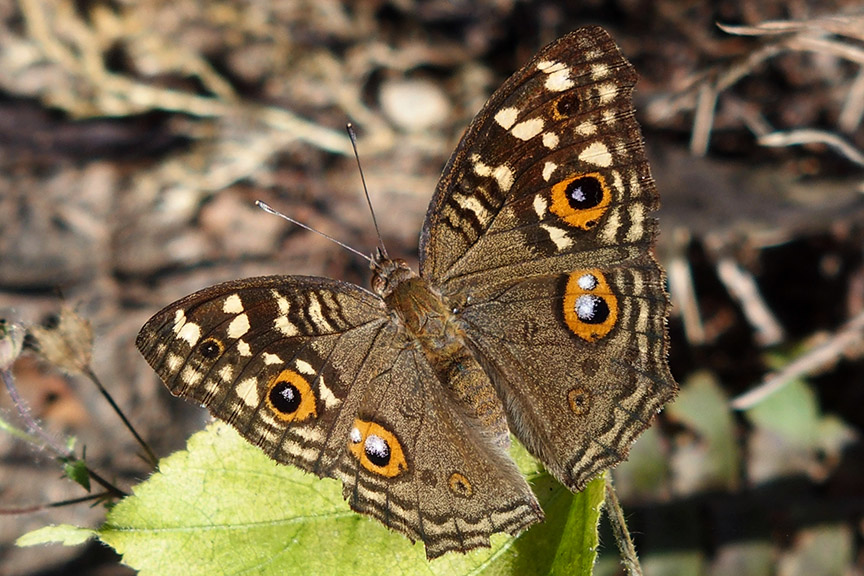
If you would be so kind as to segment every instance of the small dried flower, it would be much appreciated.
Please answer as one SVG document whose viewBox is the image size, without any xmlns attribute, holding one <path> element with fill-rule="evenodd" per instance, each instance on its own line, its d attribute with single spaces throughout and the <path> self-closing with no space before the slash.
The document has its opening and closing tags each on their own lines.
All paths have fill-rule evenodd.
<svg viewBox="0 0 864 576">
<path fill-rule="evenodd" d="M 0 317 L 0 370 L 4 370 L 8 369 L 20 354 L 22 349 L 25 333 L 24 329 L 18 324 L 8 322 L 4 319 Z"/>
<path fill-rule="evenodd" d="M 30 329 L 30 333 L 38 343 L 38 352 L 50 363 L 64 370 L 74 373 L 84 373 L 88 370 L 92 356 L 92 350 L 93 338 L 90 323 L 69 307 L 65 307 L 61 310 L 57 326 L 52 328 L 42 327 L 34 327 Z"/>
</svg>

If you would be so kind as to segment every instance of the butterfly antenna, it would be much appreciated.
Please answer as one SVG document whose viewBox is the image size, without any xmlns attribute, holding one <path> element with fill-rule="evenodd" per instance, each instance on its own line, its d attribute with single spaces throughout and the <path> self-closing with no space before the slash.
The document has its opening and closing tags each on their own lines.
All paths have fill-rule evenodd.
<svg viewBox="0 0 864 576">
<path fill-rule="evenodd" d="M 280 212 L 274 209 L 267 204 L 259 200 L 256 200 L 255 204 L 264 211 L 282 218 L 302 228 L 317 234 L 331 241 L 345 249 L 363 258 L 371 263 L 374 261 L 368 256 L 327 234 L 311 227 Z"/>
<path fill-rule="evenodd" d="M 359 157 L 356 140 L 356 134 L 353 126 L 350 122 L 345 125 L 350 139 L 360 175 L 363 189 L 372 218 L 378 239 L 379 246 L 378 249 L 380 253 L 385 259 L 389 257 L 383 242 L 375 213 L 371 201 L 361 163 Z"/>
</svg>

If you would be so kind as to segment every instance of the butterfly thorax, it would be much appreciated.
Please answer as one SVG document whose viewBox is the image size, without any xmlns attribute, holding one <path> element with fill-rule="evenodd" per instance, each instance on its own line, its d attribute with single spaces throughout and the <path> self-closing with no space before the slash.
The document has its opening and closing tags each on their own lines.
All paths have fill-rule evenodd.
<svg viewBox="0 0 864 576">
<path fill-rule="evenodd" d="M 443 386 L 468 415 L 478 418 L 485 429 L 492 432 L 492 437 L 501 445 L 509 442 L 509 433 L 503 407 L 489 378 L 467 344 L 467 336 L 459 322 L 458 313 L 450 308 L 439 293 L 425 279 L 414 272 L 404 260 L 387 258 L 379 254 L 374 264 L 375 270 L 372 280 L 372 289 L 383 299 L 400 330 L 415 347 L 422 351 Z"/>
</svg>

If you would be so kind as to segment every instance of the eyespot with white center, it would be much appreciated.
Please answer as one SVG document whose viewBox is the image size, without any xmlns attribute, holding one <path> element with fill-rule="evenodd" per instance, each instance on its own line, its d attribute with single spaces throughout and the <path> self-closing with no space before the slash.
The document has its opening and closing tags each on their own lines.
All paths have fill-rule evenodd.
<svg viewBox="0 0 864 576">
<path fill-rule="evenodd" d="M 604 177 L 599 173 L 588 173 L 570 176 L 554 184 L 551 189 L 551 196 L 552 200 L 550 210 L 570 226 L 588 230 L 596 226 L 599 220 L 606 212 L 611 202 L 611 191 Z"/>
<path fill-rule="evenodd" d="M 351 453 L 364 469 L 374 474 L 392 478 L 408 472 L 408 466 L 402 446 L 395 434 L 384 426 L 375 422 L 355 418 L 354 424 L 349 433 L 349 449 Z"/>
<path fill-rule="evenodd" d="M 265 397 L 267 406 L 273 415 L 285 422 L 300 422 L 317 417 L 317 409 L 316 398 L 307 379 L 293 370 L 284 370 L 269 381 Z"/>
<path fill-rule="evenodd" d="M 603 299 L 595 295 L 585 294 L 578 297 L 574 307 L 577 317 L 583 322 L 589 324 L 601 324 L 608 318 L 609 312 L 608 307 Z"/>
<path fill-rule="evenodd" d="M 365 455 L 375 466 L 384 467 L 389 464 L 390 458 L 390 451 L 389 446 L 383 438 L 374 434 L 369 434 L 366 438 L 364 445 Z"/>
<path fill-rule="evenodd" d="M 572 271 L 566 278 L 562 308 L 564 321 L 571 333 L 588 342 L 594 342 L 607 336 L 616 325 L 618 317 L 618 299 L 608 282 L 605 275 L 598 269 Z"/>
<path fill-rule="evenodd" d="M 221 356 L 224 350 L 223 344 L 217 339 L 212 337 L 208 337 L 199 344 L 198 350 L 203 357 L 209 360 L 215 359 Z"/>
</svg>

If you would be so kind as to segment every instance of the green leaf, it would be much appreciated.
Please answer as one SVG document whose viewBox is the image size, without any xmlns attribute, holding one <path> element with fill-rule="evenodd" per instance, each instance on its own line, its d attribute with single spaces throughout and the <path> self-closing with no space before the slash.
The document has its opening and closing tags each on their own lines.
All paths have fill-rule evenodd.
<svg viewBox="0 0 864 576">
<path fill-rule="evenodd" d="M 88 492 L 90 492 L 90 478 L 88 469 L 85 462 L 82 460 L 64 460 L 64 473 L 66 477 L 80 485 Z"/>
<path fill-rule="evenodd" d="M 699 372 L 690 376 L 682 386 L 677 399 L 667 410 L 669 415 L 697 434 L 696 441 L 679 446 L 672 463 L 675 474 L 677 490 L 683 493 L 693 493 L 711 488 L 735 489 L 740 475 L 739 467 L 740 457 L 735 431 L 735 424 L 728 397 L 714 376 L 707 372 Z"/>
<path fill-rule="evenodd" d="M 819 426 L 821 415 L 815 394 L 803 380 L 792 380 L 788 384 L 747 411 L 746 415 L 753 425 L 774 433 L 783 438 L 791 445 L 802 448 L 810 448 L 816 446 L 819 435 Z"/>
<path fill-rule="evenodd" d="M 428 563 L 423 546 L 385 528 L 378 522 L 352 512 L 341 496 L 341 482 L 314 477 L 293 467 L 278 465 L 223 423 L 215 423 L 189 439 L 188 448 L 161 461 L 160 471 L 134 489 L 134 495 L 118 503 L 109 513 L 106 523 L 99 531 L 100 538 L 123 555 L 124 562 L 139 570 L 141 575 L 283 574 L 342 573 L 356 574 L 526 574 L 591 574 L 597 543 L 597 523 L 603 500 L 603 478 L 594 481 L 580 494 L 574 495 L 547 475 L 536 473 L 536 463 L 527 463 L 535 469 L 532 480 L 548 520 L 515 538 L 499 534 L 492 537 L 492 547 L 465 554 L 452 553 Z M 516 454 L 517 462 L 525 462 L 524 454 Z"/>
<path fill-rule="evenodd" d="M 18 546 L 25 547 L 44 544 L 57 543 L 67 546 L 75 546 L 83 543 L 97 535 L 95 530 L 64 524 L 47 526 L 27 533 L 18 538 L 16 542 Z"/>
</svg>

